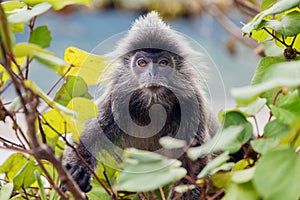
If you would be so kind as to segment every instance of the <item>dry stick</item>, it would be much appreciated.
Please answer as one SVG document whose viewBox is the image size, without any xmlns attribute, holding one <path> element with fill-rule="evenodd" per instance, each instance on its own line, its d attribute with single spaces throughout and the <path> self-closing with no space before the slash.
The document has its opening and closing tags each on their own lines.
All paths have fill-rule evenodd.
<svg viewBox="0 0 300 200">
<path fill-rule="evenodd" d="M 62 191 L 54 182 L 52 178 L 46 169 L 43 164 L 38 157 L 35 157 L 39 165 L 43 172 L 46 176 L 48 181 L 58 193 L 62 198 L 67 200 L 68 199 L 69 199 L 67 195 L 63 192 Z"/>
<path fill-rule="evenodd" d="M 147 200 L 147 199 L 143 193 L 141 191 L 140 193 L 139 191 L 138 196 L 140 199 L 141 200 Z"/>
<path fill-rule="evenodd" d="M 39 130 L 41 135 L 42 141 L 43 143 L 47 143 L 47 142 L 44 130 L 43 131 L 41 119 L 40 117 L 37 117 L 39 126 Z"/>
<path fill-rule="evenodd" d="M 9 150 L 17 151 L 20 152 L 32 155 L 34 153 L 30 150 L 26 150 L 28 149 L 19 148 L 11 145 L 9 145 L 5 143 L 3 143 L 3 146 L 0 146 L 0 149 Z"/>
<path fill-rule="evenodd" d="M 17 121 L 11 113 L 11 112 L 8 111 L 4 108 L 6 112 L 10 118 L 13 122 L 14 126 L 16 126 L 15 133 L 16 136 L 22 145 L 25 146 L 23 143 L 23 142 L 19 136 L 17 131 L 19 131 L 19 133 L 20 133 L 22 137 L 25 141 L 28 146 L 30 145 L 29 142 L 26 137 L 21 128 L 18 124 Z"/>
<path fill-rule="evenodd" d="M 8 143 L 12 145 L 20 148 L 25 148 L 23 146 L 13 142 L 4 138 L 0 136 L 0 141 L 4 143 Z"/>
<path fill-rule="evenodd" d="M 215 18 L 220 25 L 232 35 L 240 41 L 248 46 L 252 48 L 256 48 L 258 46 L 257 43 L 252 40 L 247 40 L 242 36 L 240 28 L 235 25 L 217 6 L 215 4 L 211 3 L 207 3 L 204 7 L 204 8 L 209 14 Z"/>
<path fill-rule="evenodd" d="M 259 8 L 251 3 L 247 1 L 241 0 L 234 0 L 234 1 L 237 5 L 242 7 L 246 9 L 246 10 L 251 12 L 252 13 L 252 17 L 253 17 L 260 12 Z"/>
<path fill-rule="evenodd" d="M 103 170 L 103 174 L 105 178 L 112 193 L 113 198 L 116 199 L 117 199 L 117 196 L 114 192 L 111 185 L 106 173 L 105 165 L 102 163 L 101 163 L 103 167 L 104 171 Z"/>
<path fill-rule="evenodd" d="M 49 145 L 45 144 L 40 144 L 36 135 L 35 127 L 34 123 L 36 119 L 37 111 L 37 107 L 38 103 L 37 98 L 33 92 L 28 89 L 27 92 L 30 94 L 27 96 L 32 96 L 32 98 L 36 100 L 34 102 L 34 100 L 30 102 L 29 106 L 31 107 L 31 112 L 27 114 L 26 120 L 27 122 L 29 135 L 31 139 L 32 148 L 33 150 L 33 154 L 39 164 L 39 165 L 48 178 L 49 183 L 50 183 L 63 199 L 68 199 L 68 198 L 65 193 L 62 192 L 60 188 L 57 187 L 45 169 L 43 165 L 40 160 L 43 159 L 48 160 L 56 168 L 60 178 L 62 182 L 66 182 L 66 185 L 69 190 L 74 196 L 75 199 L 86 199 L 85 195 L 80 189 L 77 185 L 72 179 L 66 170 L 62 165 L 61 161 L 57 159 L 54 155 L 54 151 L 53 150 Z"/>
<path fill-rule="evenodd" d="M 27 56 L 26 59 L 25 74 L 25 79 L 28 79 L 29 71 L 29 66 L 32 60 L 32 59 Z M 31 37 L 35 22 L 37 17 L 35 15 L 35 18 L 34 16 L 32 20 L 31 18 L 29 25 L 28 24 L 29 28 L 29 37 Z"/>
<path fill-rule="evenodd" d="M 76 155 L 81 161 L 88 169 L 93 175 L 95 178 L 100 184 L 108 194 L 114 198 L 116 198 L 115 194 L 107 188 L 105 184 L 103 182 L 97 175 L 95 172 L 89 165 L 86 161 L 80 154 L 76 148 L 71 144 L 68 141 L 65 137 L 61 134 L 53 127 L 44 119 L 45 121 L 45 125 L 46 125 L 62 138 L 65 142 L 67 146 L 68 146 L 74 151 Z"/>
<path fill-rule="evenodd" d="M 159 187 L 160 195 L 161 193 L 162 200 L 166 200 L 166 198 L 162 187 Z"/>
<path fill-rule="evenodd" d="M 19 73 L 19 74 L 22 78 L 23 80 L 24 78 L 24 77 L 21 67 L 17 61 L 16 60 L 12 52 L 11 51 L 9 55 L 8 55 L 13 63 L 17 66 Z"/>
<path fill-rule="evenodd" d="M 281 88 L 279 91 L 277 91 L 273 99 L 272 105 L 275 106 L 276 101 L 278 97 L 283 91 Z M 273 115 L 272 111 L 270 111 L 270 115 L 268 121 L 270 121 Z"/>
<path fill-rule="evenodd" d="M 221 198 L 219 197 L 225 193 L 225 189 L 224 188 L 220 190 L 215 194 L 211 197 L 207 198 L 207 200 L 215 200 Z"/>
</svg>

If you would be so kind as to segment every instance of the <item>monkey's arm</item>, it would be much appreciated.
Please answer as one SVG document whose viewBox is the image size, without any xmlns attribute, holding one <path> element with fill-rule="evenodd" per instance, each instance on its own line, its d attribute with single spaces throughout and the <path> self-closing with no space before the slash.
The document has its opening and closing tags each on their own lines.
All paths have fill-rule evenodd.
<svg viewBox="0 0 300 200">
<path fill-rule="evenodd" d="M 96 158 L 100 147 L 98 141 L 96 140 L 100 138 L 101 131 L 99 131 L 97 117 L 86 122 L 84 131 L 81 135 L 79 144 L 72 142 L 76 147 L 81 156 L 92 169 L 95 169 L 97 164 L 97 160 Z M 72 148 L 67 146 L 64 153 L 63 163 L 75 181 L 83 192 L 87 192 L 91 190 L 92 187 L 90 183 L 91 173 L 89 170 L 76 154 Z M 66 189 L 64 184 L 62 184 L 62 188 L 65 192 Z"/>
</svg>

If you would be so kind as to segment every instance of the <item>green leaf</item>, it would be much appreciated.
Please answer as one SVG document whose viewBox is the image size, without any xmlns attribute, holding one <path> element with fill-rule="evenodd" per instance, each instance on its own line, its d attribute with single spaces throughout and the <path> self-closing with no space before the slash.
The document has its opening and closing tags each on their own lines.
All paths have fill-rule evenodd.
<svg viewBox="0 0 300 200">
<path fill-rule="evenodd" d="M 263 78 L 270 68 L 275 64 L 279 63 L 283 63 L 287 61 L 287 59 L 283 57 L 266 57 L 262 58 L 257 68 L 251 84 L 254 85 L 255 85 L 259 84 L 263 82 Z M 272 104 L 274 96 L 277 91 L 277 89 L 273 89 L 275 90 L 268 91 L 261 94 L 260 96 L 267 99 L 267 102 L 269 105 Z"/>
<path fill-rule="evenodd" d="M 20 10 L 20 11 L 15 13 L 8 16 L 8 21 L 11 23 L 27 23 L 33 18 L 44 13 L 50 9 L 52 7 L 51 4 L 47 3 L 48 2 L 45 2 L 38 4 L 33 7 L 29 10 Z"/>
<path fill-rule="evenodd" d="M 46 0 L 46 2 L 49 2 L 53 7 L 53 9 L 58 10 L 62 9 L 63 8 L 68 5 L 77 5 L 75 4 L 88 5 L 86 6 L 90 5 L 91 1 L 92 0 L 58 0 Z M 45 0 L 22 0 L 29 5 L 35 5 L 42 2 L 45 2 Z"/>
<path fill-rule="evenodd" d="M 69 64 L 67 63 L 63 60 L 57 57 L 55 57 L 53 53 L 43 49 L 43 48 L 38 45 L 30 43 L 17 43 L 13 48 L 13 52 L 16 57 L 22 57 L 27 56 L 30 58 L 36 58 L 37 60 L 45 65 L 51 69 L 59 73 L 63 73 L 63 71 L 69 68 Z"/>
<path fill-rule="evenodd" d="M 249 116 L 252 116 L 258 113 L 265 105 L 267 101 L 265 98 L 258 98 L 256 101 L 247 106 L 245 110 L 242 112 Z"/>
<path fill-rule="evenodd" d="M 253 166 L 252 168 L 244 169 L 246 170 L 235 171 L 232 176 L 231 180 L 236 183 L 240 184 L 241 183 L 246 183 L 252 180 L 252 179 L 254 175 L 255 169 Z"/>
<path fill-rule="evenodd" d="M 226 193 L 222 200 L 260 200 L 260 198 L 259 196 L 253 187 L 253 186 L 252 182 L 242 183 L 243 184 L 238 184 L 234 182 L 230 182 L 226 188 Z"/>
<path fill-rule="evenodd" d="M 244 169 L 248 167 L 248 166 L 253 164 L 255 162 L 251 159 L 247 158 L 245 159 L 239 160 L 235 165 L 232 170 L 235 171 L 243 170 Z"/>
<path fill-rule="evenodd" d="M 131 148 L 126 150 L 125 155 L 125 159 L 123 163 L 124 169 L 120 174 L 118 188 L 131 191 L 150 191 L 179 180 L 184 177 L 187 173 L 185 169 L 180 167 L 182 162 L 174 159 L 168 159 L 158 154 L 152 152 L 148 152 Z M 148 181 L 150 180 L 156 180 L 154 181 Z"/>
<path fill-rule="evenodd" d="M 293 122 L 300 121 L 300 115 L 288 109 L 283 109 L 285 108 L 278 107 L 271 105 L 270 107 L 273 114 L 279 122 L 283 123 L 289 125 L 287 124 L 292 124 Z"/>
<path fill-rule="evenodd" d="M 52 37 L 51 38 L 51 33 L 47 26 L 43 25 L 45 26 L 40 26 L 34 29 L 30 37 L 29 42 L 33 44 L 36 44 L 44 48 L 49 47 Z"/>
<path fill-rule="evenodd" d="M 278 20 L 266 20 L 262 22 L 264 26 L 268 27 L 277 32 L 285 36 L 294 36 L 300 33 L 300 24 L 298 23 L 300 20 L 300 12 L 297 11 L 293 11 L 283 16 L 280 21 Z"/>
<path fill-rule="evenodd" d="M 69 68 L 69 64 L 67 63 L 63 60 L 62 59 L 50 54 L 42 52 L 34 52 L 34 55 L 33 55 L 38 61 L 56 72 L 61 73 L 65 68 Z"/>
<path fill-rule="evenodd" d="M 241 125 L 245 128 L 243 130 L 238 137 L 235 143 L 236 143 L 235 146 L 240 146 L 245 143 L 251 138 L 253 131 L 252 125 L 241 112 L 233 110 L 234 111 L 227 111 L 223 117 L 224 119 L 223 123 L 222 128 L 226 128 L 232 126 Z M 231 151 L 229 152 L 233 153 L 240 149 L 239 148 Z"/>
<path fill-rule="evenodd" d="M 1 3 L 1 7 L 2 7 L 6 14 L 10 14 L 18 12 L 25 10 L 27 10 L 27 5 L 25 3 L 18 1 L 6 1 Z"/>
<path fill-rule="evenodd" d="M 110 200 L 112 199 L 110 195 L 104 190 L 102 186 L 98 184 L 97 186 L 93 185 L 93 189 L 89 192 L 86 194 L 88 198 L 89 199 L 93 200 L 93 199 L 97 200 L 96 199 L 106 200 Z"/>
<path fill-rule="evenodd" d="M 292 87 L 299 86 L 300 84 L 300 61 L 291 61 L 289 62 L 281 63 L 273 65 L 267 70 L 265 72 L 261 83 L 255 85 L 232 89 L 231 93 L 234 98 L 240 103 L 248 103 L 254 100 L 261 94 L 272 89 L 283 87 Z"/>
<path fill-rule="evenodd" d="M 15 190 L 19 190 L 23 188 L 27 189 L 30 186 L 35 182 L 35 178 L 34 173 L 35 170 L 39 170 L 38 166 L 35 164 L 33 160 L 29 160 L 18 173 L 13 179 L 14 187 Z"/>
<path fill-rule="evenodd" d="M 269 8 L 277 2 L 279 1 L 277 0 L 262 0 L 260 8 L 261 11 L 265 10 Z"/>
<path fill-rule="evenodd" d="M 171 149 L 182 148 L 186 146 L 186 141 L 173 138 L 169 136 L 165 136 L 165 137 L 160 138 L 159 142 L 162 147 L 166 149 Z"/>
<path fill-rule="evenodd" d="M 18 172 L 25 164 L 27 161 L 27 157 L 20 153 L 14 153 L 16 154 L 12 154 L 0 167 L 0 173 L 5 173 L 9 180 L 10 181 L 12 181 L 13 178 Z"/>
<path fill-rule="evenodd" d="M 232 149 L 232 145 L 234 146 L 234 150 L 238 149 L 241 146 L 237 147 L 234 144 L 237 138 L 242 131 L 243 130 L 243 126 L 231 126 L 229 127 L 218 131 L 214 137 L 211 140 L 200 146 L 191 148 L 187 151 L 188 156 L 193 160 L 195 160 L 204 155 L 211 153 L 229 149 Z"/>
<path fill-rule="evenodd" d="M 35 44 L 27 43 L 17 43 L 13 48 L 13 52 L 16 57 L 20 57 L 27 56 L 32 57 L 37 53 L 41 53 L 51 55 L 53 55 L 54 54 L 50 52 L 45 50 L 41 47 Z"/>
<path fill-rule="evenodd" d="M 55 102 L 47 95 L 40 89 L 30 80 L 25 80 L 24 82 L 25 88 L 26 86 L 29 90 L 30 89 L 42 99 L 43 99 L 45 103 L 49 105 L 55 112 L 54 116 L 55 116 L 58 121 L 59 118 L 62 122 L 63 120 L 64 125 L 66 125 L 70 128 L 68 129 L 73 135 L 73 137 L 75 141 L 79 141 L 79 136 L 81 132 L 80 131 L 82 130 L 77 129 L 76 125 L 73 118 L 72 117 L 76 115 L 76 112 L 73 111 Z"/>
<path fill-rule="evenodd" d="M 272 111 L 273 114 L 279 122 L 289 125 L 290 124 L 297 121 L 299 122 L 300 120 L 300 106 L 299 108 L 300 102 L 300 98 L 297 90 L 295 90 L 293 91 L 283 95 L 278 96 L 277 100 L 275 105 L 271 105 L 270 107 Z"/>
<path fill-rule="evenodd" d="M 280 200 L 285 199 L 294 200 L 298 200 L 300 196 L 299 184 L 300 176 L 300 156 L 296 154 L 292 148 L 288 146 L 285 146 L 280 148 L 272 150 L 263 155 L 259 161 L 257 165 L 255 170 L 253 182 L 256 189 L 265 199 Z"/>
<path fill-rule="evenodd" d="M 293 0 L 287 1 L 281 0 L 276 3 L 269 8 L 265 10 L 257 15 L 247 24 L 242 28 L 242 31 L 247 34 L 250 34 L 252 31 L 261 27 L 261 23 L 264 18 L 269 15 L 274 14 L 278 14 L 288 10 L 297 6 L 300 4 L 300 0 Z"/>
<path fill-rule="evenodd" d="M 13 190 L 13 183 L 9 183 L 5 184 L 5 185 L 1 187 L 0 194 L 0 199 L 3 200 L 9 200 Z"/>
<path fill-rule="evenodd" d="M 67 76 L 65 83 L 63 84 L 56 94 L 54 100 L 62 105 L 67 106 L 67 105 L 71 100 L 72 98 L 79 97 L 83 97 L 88 99 L 92 99 L 92 97 L 89 93 L 88 91 L 88 87 L 84 80 L 84 79 L 79 76 Z"/>
<path fill-rule="evenodd" d="M 227 152 L 225 152 L 215 158 L 206 165 L 201 171 L 198 175 L 197 178 L 199 179 L 204 177 L 208 175 L 216 173 L 219 170 L 215 170 L 218 168 L 228 160 L 230 159 L 229 153 Z"/>
<path fill-rule="evenodd" d="M 220 173 L 213 174 L 210 179 L 211 179 L 212 182 L 214 186 L 216 186 L 218 188 L 224 188 L 227 184 L 230 179 L 231 179 L 232 175 L 232 173 L 228 172 L 218 172 Z"/>
<path fill-rule="evenodd" d="M 270 150 L 270 149 L 276 147 L 279 142 L 279 140 L 275 138 L 263 138 L 261 139 L 253 140 L 250 142 L 252 147 L 253 147 L 253 148 L 257 153 L 264 154 Z"/>
<path fill-rule="evenodd" d="M 47 200 L 44 188 L 44 185 L 41 179 L 41 176 L 39 171 L 37 170 L 34 171 L 35 178 L 37 182 L 39 187 L 40 195 L 41 200 Z"/>
<path fill-rule="evenodd" d="M 264 136 L 267 138 L 281 138 L 281 137 L 289 132 L 290 132 L 290 130 L 289 126 L 281 123 L 277 120 L 275 118 L 275 120 L 268 122 L 264 128 Z"/>
</svg>

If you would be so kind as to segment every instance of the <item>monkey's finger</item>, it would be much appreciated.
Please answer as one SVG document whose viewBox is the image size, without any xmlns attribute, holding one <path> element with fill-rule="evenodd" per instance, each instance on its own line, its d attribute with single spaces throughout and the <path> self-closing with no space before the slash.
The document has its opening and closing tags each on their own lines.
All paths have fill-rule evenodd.
<svg viewBox="0 0 300 200">
<path fill-rule="evenodd" d="M 66 192 L 67 188 L 66 190 L 66 185 L 64 184 L 61 185 L 61 190 L 64 192 Z"/>
<path fill-rule="evenodd" d="M 76 167 L 76 170 L 72 173 L 71 174 L 74 180 L 78 183 L 81 181 L 84 176 L 84 172 L 85 172 L 83 168 L 79 166 L 80 167 Z"/>
<path fill-rule="evenodd" d="M 76 166 L 72 166 L 69 170 L 70 175 L 73 176 L 74 173 L 78 170 L 79 166 L 75 165 Z"/>
<path fill-rule="evenodd" d="M 82 179 L 79 184 L 80 189 L 84 192 L 87 192 L 91 190 L 92 188 L 91 184 L 90 183 L 90 174 L 88 173 L 86 173 Z"/>
</svg>

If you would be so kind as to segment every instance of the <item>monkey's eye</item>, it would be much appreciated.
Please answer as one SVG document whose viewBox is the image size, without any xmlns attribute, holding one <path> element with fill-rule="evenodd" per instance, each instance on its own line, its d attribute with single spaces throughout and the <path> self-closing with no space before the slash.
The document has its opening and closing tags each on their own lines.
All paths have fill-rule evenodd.
<svg viewBox="0 0 300 200">
<path fill-rule="evenodd" d="M 138 66 L 143 67 L 145 67 L 147 65 L 147 61 L 143 58 L 139 58 L 136 62 Z"/>
<path fill-rule="evenodd" d="M 159 64 L 161 67 L 165 67 L 168 66 L 169 62 L 165 57 L 163 60 L 162 58 L 159 62 Z"/>
</svg>

